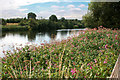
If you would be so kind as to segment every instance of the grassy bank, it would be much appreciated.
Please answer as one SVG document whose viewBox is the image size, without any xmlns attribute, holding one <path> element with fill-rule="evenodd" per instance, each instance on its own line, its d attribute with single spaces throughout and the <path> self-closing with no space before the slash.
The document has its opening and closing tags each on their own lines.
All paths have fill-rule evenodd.
<svg viewBox="0 0 120 80">
<path fill-rule="evenodd" d="M 24 31 L 29 29 L 25 26 L 13 25 L 4 25 L 6 26 L 2 26 L 2 31 Z"/>
<path fill-rule="evenodd" d="M 36 46 L 30 45 L 32 46 L 27 46 L 24 48 L 14 50 L 14 53 L 10 51 L 7 52 L 3 51 L 3 53 L 7 53 L 4 58 L 2 58 L 3 67 L 2 68 L 3 72 L 2 73 L 2 77 L 5 78 L 75 78 L 106 78 L 110 76 L 116 61 L 120 52 L 120 30 L 101 29 L 97 30 L 93 29 L 94 30 L 88 29 L 90 30 L 82 31 L 82 33 L 78 36 L 70 37 L 66 40 L 62 40 L 61 42 L 54 42 L 50 44 L 40 44 L 43 46 L 34 47 Z"/>
</svg>

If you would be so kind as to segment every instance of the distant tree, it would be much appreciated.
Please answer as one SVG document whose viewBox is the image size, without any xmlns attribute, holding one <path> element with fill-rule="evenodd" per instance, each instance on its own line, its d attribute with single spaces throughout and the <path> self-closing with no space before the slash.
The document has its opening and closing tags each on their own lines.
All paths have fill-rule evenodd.
<svg viewBox="0 0 120 80">
<path fill-rule="evenodd" d="M 36 14 L 31 12 L 29 13 L 28 14 L 28 19 L 33 18 L 31 19 L 36 19 Z"/>
<path fill-rule="evenodd" d="M 29 19 L 28 23 L 29 21 L 28 25 L 32 28 L 31 29 L 35 30 L 33 29 L 38 29 L 38 22 L 34 19 Z"/>
<path fill-rule="evenodd" d="M 50 21 L 54 21 L 57 22 L 58 20 L 56 16 L 57 15 L 51 15 L 49 18 Z"/>
<path fill-rule="evenodd" d="M 63 22 L 65 21 L 65 18 L 63 17 L 59 20 Z"/>
<path fill-rule="evenodd" d="M 2 25 L 6 25 L 6 20 L 4 19 L 2 19 Z"/>
</svg>

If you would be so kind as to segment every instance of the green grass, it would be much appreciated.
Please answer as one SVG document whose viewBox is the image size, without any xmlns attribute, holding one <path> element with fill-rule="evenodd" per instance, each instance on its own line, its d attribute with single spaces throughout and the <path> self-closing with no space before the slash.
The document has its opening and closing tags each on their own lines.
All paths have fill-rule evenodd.
<svg viewBox="0 0 120 80">
<path fill-rule="evenodd" d="M 85 31 L 78 36 L 71 37 L 66 40 L 62 40 L 61 42 L 57 42 L 57 41 L 50 44 L 40 44 L 43 46 L 38 46 L 38 47 L 31 45 L 32 46 L 27 46 L 24 48 L 18 49 L 13 53 L 9 51 L 2 60 L 3 61 L 3 65 L 2 70 L 3 70 L 2 75 L 3 78 L 75 78 L 105 78 L 110 77 L 112 71 L 114 67 L 116 61 L 120 52 L 120 30 L 100 29 L 98 30 L 89 30 Z"/>
</svg>

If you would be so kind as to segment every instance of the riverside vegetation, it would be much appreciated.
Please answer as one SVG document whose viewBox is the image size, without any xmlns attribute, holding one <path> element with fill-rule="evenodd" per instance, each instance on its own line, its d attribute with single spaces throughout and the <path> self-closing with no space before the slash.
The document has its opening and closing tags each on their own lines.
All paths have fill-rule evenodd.
<svg viewBox="0 0 120 80">
<path fill-rule="evenodd" d="M 80 32 L 79 36 L 76 36 L 70 37 L 67 39 L 60 42 L 58 42 L 56 41 L 49 44 L 45 43 L 44 45 L 42 42 L 41 46 L 37 46 L 37 47 L 32 45 L 28 46 L 26 46 L 23 48 L 17 48 L 14 52 L 8 51 L 7 52 L 3 51 L 4 54 L 5 52 L 5 57 L 2 58 L 2 78 L 105 78 L 110 77 L 112 71 L 116 61 L 120 52 L 120 30 L 116 30 L 106 29 L 101 26 L 97 29 L 90 29 L 83 31 Z"/>
</svg>

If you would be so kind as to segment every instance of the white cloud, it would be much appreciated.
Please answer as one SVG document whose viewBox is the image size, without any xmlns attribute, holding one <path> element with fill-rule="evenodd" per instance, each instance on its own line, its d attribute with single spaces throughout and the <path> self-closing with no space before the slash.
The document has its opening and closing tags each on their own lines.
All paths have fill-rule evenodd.
<svg viewBox="0 0 120 80">
<path fill-rule="evenodd" d="M 80 5 L 78 7 L 84 8 L 82 7 L 88 7 L 83 4 Z"/>
<path fill-rule="evenodd" d="M 9 16 L 12 15 L 11 16 L 16 13 L 20 11 L 20 14 L 23 10 L 24 11 L 28 9 L 19 9 L 21 5 L 22 6 L 28 5 L 36 3 L 50 2 L 59 2 L 59 0 L 0 0 L 0 13 L 1 11 L 0 15 L 1 13 L 0 17 L 4 17 L 3 18 L 6 16 L 7 18 L 7 15 Z M 12 13 L 13 14 L 8 14 L 6 15 L 5 13 L 4 15 L 4 11 L 6 11 L 6 13 L 9 13 L 11 11 L 17 11 Z M 2 12 L 3 14 L 1 14 Z M 24 14 L 24 13 L 23 12 L 23 14 Z"/>
<path fill-rule="evenodd" d="M 82 16 L 87 13 L 87 10 L 81 10 L 80 8 L 74 7 L 75 8 L 67 9 L 68 10 L 62 9 L 53 9 L 49 11 L 42 11 L 38 14 L 38 18 L 40 18 L 42 15 L 42 17 L 47 19 L 53 14 L 55 14 L 59 20 L 61 17 L 65 17 L 67 19 L 82 19 Z M 39 15 L 40 15 L 40 16 L 39 17 Z"/>
<path fill-rule="evenodd" d="M 21 18 L 26 16 L 27 14 L 20 11 L 16 9 L 13 9 L 9 10 L 3 10 L 2 13 L 2 17 L 5 18 L 19 18 L 17 17 Z"/>
<path fill-rule="evenodd" d="M 58 6 L 54 5 L 52 6 L 50 7 L 52 8 L 61 8 Z"/>
<path fill-rule="evenodd" d="M 50 2 L 59 2 L 59 0 L 1 0 L 0 2 L 1 8 L 0 9 L 4 9 L 2 10 L 6 9 L 15 8 L 19 8 L 21 6 L 28 5 L 36 3 Z"/>
<path fill-rule="evenodd" d="M 19 11 L 27 11 L 29 9 L 19 9 Z"/>
<path fill-rule="evenodd" d="M 67 8 L 74 8 L 75 6 L 71 4 L 72 5 L 68 5 Z"/>
</svg>

